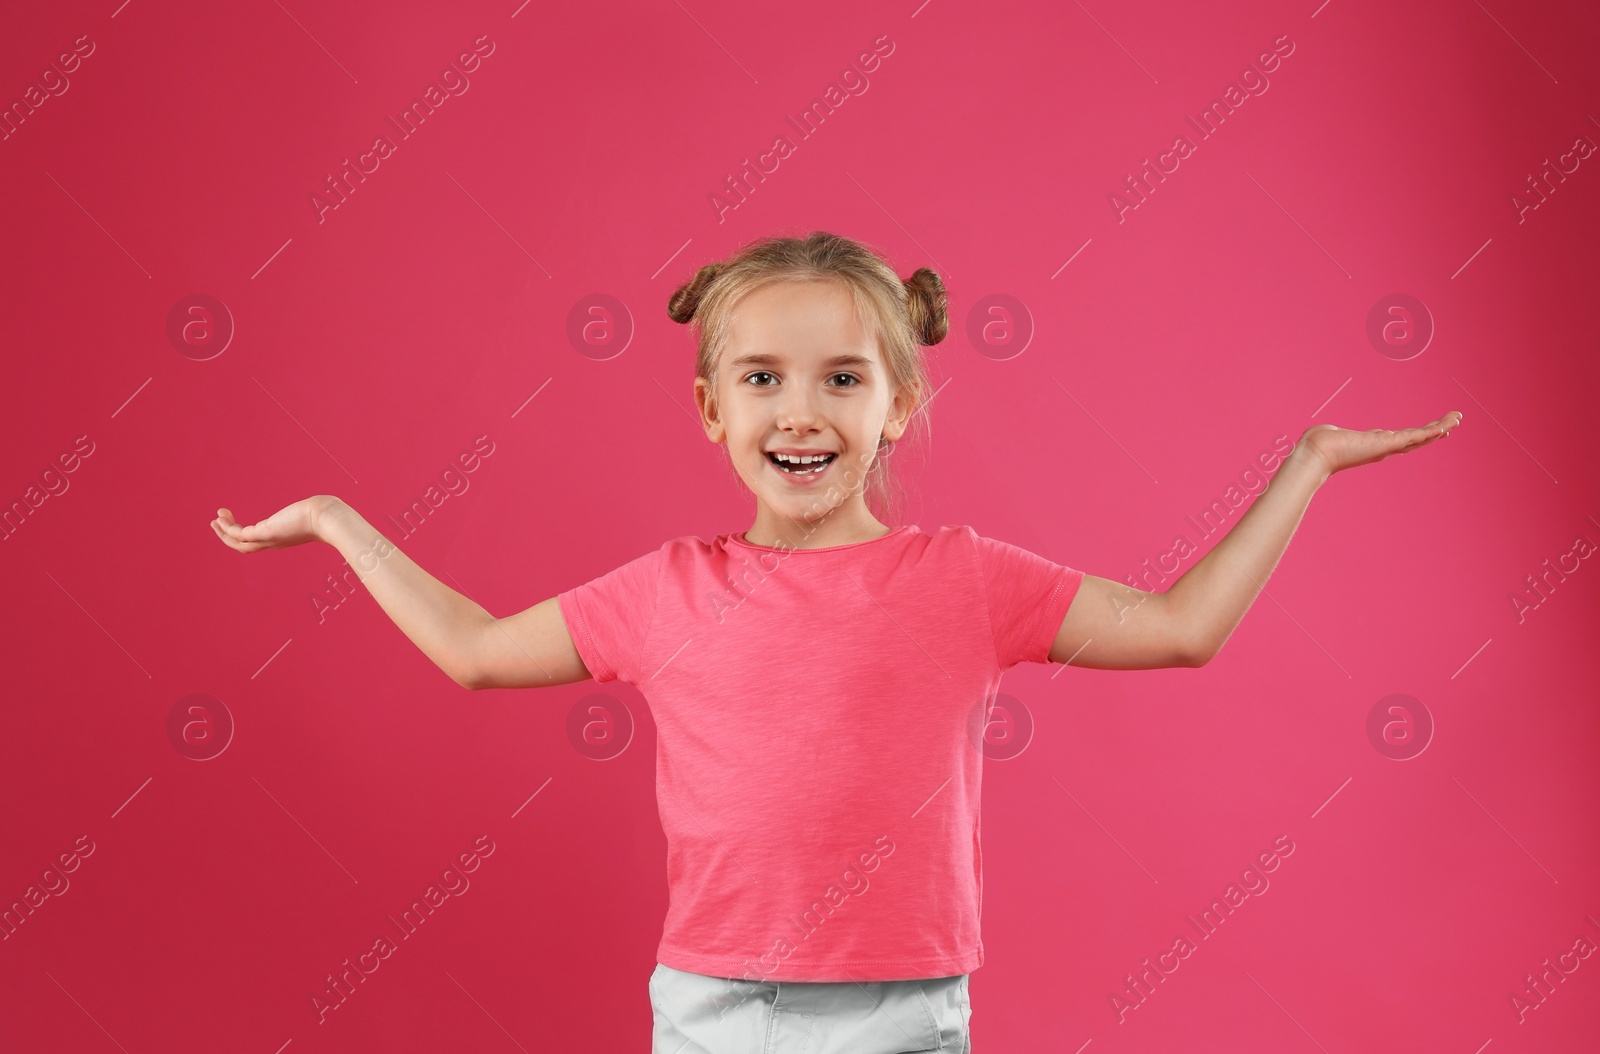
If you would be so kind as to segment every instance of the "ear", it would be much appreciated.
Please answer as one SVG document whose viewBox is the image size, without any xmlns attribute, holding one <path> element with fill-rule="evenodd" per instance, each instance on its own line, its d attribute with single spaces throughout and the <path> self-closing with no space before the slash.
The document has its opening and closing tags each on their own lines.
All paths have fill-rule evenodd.
<svg viewBox="0 0 1600 1054">
<path fill-rule="evenodd" d="M 905 386 L 901 386 L 897 392 L 887 414 L 882 431 L 885 438 L 891 441 L 898 441 L 906 432 L 914 409 L 911 391 Z"/>
<path fill-rule="evenodd" d="M 720 444 L 726 440 L 726 431 L 720 419 L 720 415 L 711 398 L 712 390 L 710 382 L 703 378 L 696 377 L 694 384 L 694 395 L 699 415 L 700 422 L 707 436 L 712 442 Z"/>
</svg>

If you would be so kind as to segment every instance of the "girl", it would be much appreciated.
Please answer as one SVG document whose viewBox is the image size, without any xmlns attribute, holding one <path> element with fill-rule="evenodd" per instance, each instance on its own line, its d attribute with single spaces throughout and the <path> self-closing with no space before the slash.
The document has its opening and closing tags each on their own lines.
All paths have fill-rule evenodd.
<svg viewBox="0 0 1600 1054">
<path fill-rule="evenodd" d="M 306 498 L 249 527 L 219 508 L 213 530 L 241 553 L 319 540 L 336 546 L 398 627 L 454 680 L 472 690 L 625 680 L 646 695 L 658 730 L 657 800 L 667 841 L 670 904 L 650 986 L 656 1054 L 967 1052 L 970 972 L 982 964 L 979 796 L 985 730 L 1002 673 L 1023 661 L 1119 670 L 1204 665 L 1231 635 L 1282 555 L 1314 492 L 1332 473 L 1426 445 L 1460 424 L 1459 412 L 1420 428 L 1359 432 L 1321 424 L 1306 431 L 1262 494 L 1219 543 L 1163 593 L 1149 593 L 1077 570 L 961 526 L 889 526 L 877 516 L 890 492 L 886 458 L 931 397 L 919 346 L 938 344 L 948 332 L 943 282 L 926 267 L 905 280 L 873 250 L 849 239 L 818 231 L 804 238 L 765 238 L 701 270 L 669 299 L 669 317 L 693 325 L 698 347 L 694 393 L 704 430 L 757 500 L 753 524 L 740 534 L 681 538 L 504 620 L 428 575 L 336 496 Z"/>
</svg>

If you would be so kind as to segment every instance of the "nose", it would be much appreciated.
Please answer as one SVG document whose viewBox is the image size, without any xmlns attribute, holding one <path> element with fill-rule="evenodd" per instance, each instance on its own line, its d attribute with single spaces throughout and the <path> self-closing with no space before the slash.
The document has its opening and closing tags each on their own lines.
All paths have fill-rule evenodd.
<svg viewBox="0 0 1600 1054">
<path fill-rule="evenodd" d="M 818 414 L 817 395 L 803 386 L 794 386 L 784 393 L 775 420 L 777 427 L 783 431 L 804 434 L 817 430 Z"/>
</svg>

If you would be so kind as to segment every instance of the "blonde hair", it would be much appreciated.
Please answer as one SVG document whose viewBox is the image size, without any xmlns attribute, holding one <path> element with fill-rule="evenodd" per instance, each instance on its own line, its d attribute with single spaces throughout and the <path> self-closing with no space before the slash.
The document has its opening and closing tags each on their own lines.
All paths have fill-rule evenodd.
<svg viewBox="0 0 1600 1054">
<path fill-rule="evenodd" d="M 929 416 L 924 412 L 931 385 L 920 347 L 941 343 L 948 331 L 947 297 L 943 282 L 932 269 L 918 268 L 905 280 L 879 253 L 860 242 L 824 231 L 813 231 L 804 237 L 772 236 L 749 242 L 728 259 L 704 265 L 669 298 L 668 314 L 676 323 L 691 324 L 697 340 L 696 376 L 708 381 L 714 403 L 719 362 L 728 340 L 729 320 L 737 303 L 754 291 L 775 281 L 815 281 L 839 283 L 851 294 L 857 320 L 864 331 L 875 336 L 889 374 L 891 394 L 905 388 L 912 407 L 912 426 Z M 898 483 L 884 461 L 881 448 L 868 474 L 865 498 L 874 514 L 892 522 L 900 496 Z"/>
</svg>

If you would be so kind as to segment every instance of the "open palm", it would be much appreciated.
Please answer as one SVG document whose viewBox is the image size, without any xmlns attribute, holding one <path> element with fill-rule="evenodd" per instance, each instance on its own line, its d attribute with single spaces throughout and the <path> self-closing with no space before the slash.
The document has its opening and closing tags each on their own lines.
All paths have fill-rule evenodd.
<svg viewBox="0 0 1600 1054">
<path fill-rule="evenodd" d="M 1363 431 L 1344 429 L 1331 425 L 1318 425 L 1306 430 L 1300 441 L 1308 453 L 1322 462 L 1330 475 L 1340 470 L 1379 461 L 1394 454 L 1415 450 L 1449 434 L 1463 420 L 1460 411 L 1451 411 L 1435 422 L 1411 429 L 1393 430 L 1377 428 Z"/>
</svg>

